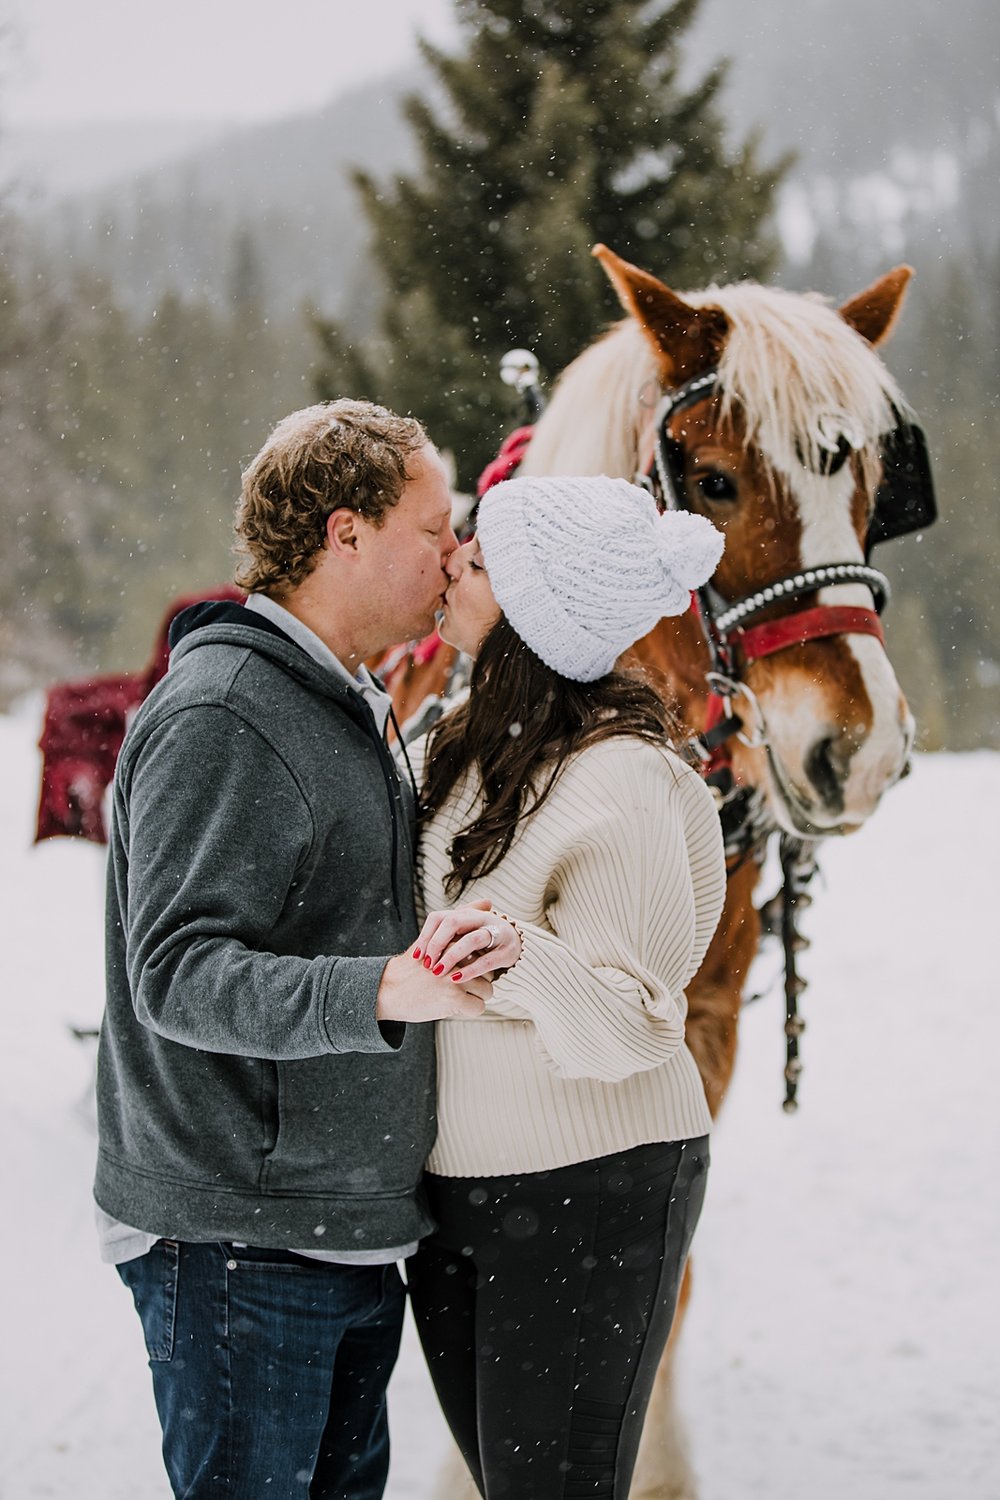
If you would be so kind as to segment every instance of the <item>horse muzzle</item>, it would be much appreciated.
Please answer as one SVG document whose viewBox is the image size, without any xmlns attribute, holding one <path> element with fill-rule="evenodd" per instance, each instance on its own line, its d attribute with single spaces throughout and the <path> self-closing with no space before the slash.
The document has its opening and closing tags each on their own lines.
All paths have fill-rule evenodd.
<svg viewBox="0 0 1000 1500">
<path fill-rule="evenodd" d="M 777 822 L 789 832 L 811 838 L 840 835 L 856 830 L 872 815 L 885 792 L 905 776 L 910 770 L 914 723 L 907 713 L 892 733 L 864 736 L 829 725 L 819 725 L 804 747 L 778 745 L 770 738 L 764 749 L 771 804 Z"/>
</svg>

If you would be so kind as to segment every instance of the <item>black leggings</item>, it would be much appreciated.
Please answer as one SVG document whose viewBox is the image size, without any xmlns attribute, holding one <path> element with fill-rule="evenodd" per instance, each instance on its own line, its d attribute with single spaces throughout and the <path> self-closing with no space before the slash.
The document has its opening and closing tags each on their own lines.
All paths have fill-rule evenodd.
<svg viewBox="0 0 1000 1500">
<path fill-rule="evenodd" d="M 702 1204 L 709 1157 L 707 1136 L 686 1142 L 651 1145 L 545 1172 L 490 1178 L 425 1177 L 432 1212 L 439 1226 L 407 1264 L 416 1324 L 443 1412 L 481 1493 L 488 1500 L 623 1500 L 627 1496 L 653 1380 L 672 1322 L 683 1267 Z"/>
</svg>

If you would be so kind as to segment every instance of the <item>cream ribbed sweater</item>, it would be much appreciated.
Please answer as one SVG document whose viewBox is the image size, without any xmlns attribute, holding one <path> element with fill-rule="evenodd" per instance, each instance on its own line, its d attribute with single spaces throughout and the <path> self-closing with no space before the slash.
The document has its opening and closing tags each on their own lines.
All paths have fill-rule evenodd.
<svg viewBox="0 0 1000 1500">
<path fill-rule="evenodd" d="M 464 889 L 461 902 L 485 899 L 517 921 L 525 936 L 521 959 L 495 983 L 494 997 L 481 1019 L 437 1023 L 439 1132 L 427 1170 L 446 1176 L 494 1175 L 544 1170 L 649 1143 L 697 1137 L 709 1131 L 710 1120 L 697 1067 L 684 1042 L 685 986 L 698 969 L 718 920 L 726 887 L 721 836 L 715 804 L 697 774 L 671 753 L 624 735 L 589 747 L 569 762 L 539 813 L 530 816 L 499 868 Z M 424 830 L 417 867 L 425 911 L 453 905 L 444 891 L 450 841 L 470 820 L 475 800 L 467 780 Z M 421 775 L 425 740 L 410 748 L 417 776 Z"/>
</svg>

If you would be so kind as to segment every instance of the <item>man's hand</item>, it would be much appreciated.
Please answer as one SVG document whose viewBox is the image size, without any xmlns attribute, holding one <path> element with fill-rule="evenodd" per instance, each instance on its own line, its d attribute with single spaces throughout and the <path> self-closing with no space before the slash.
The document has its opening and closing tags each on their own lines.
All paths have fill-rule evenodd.
<svg viewBox="0 0 1000 1500">
<path fill-rule="evenodd" d="M 413 961 L 409 953 L 391 958 L 384 971 L 376 1000 L 376 1018 L 380 1021 L 423 1022 L 447 1019 L 464 1019 L 479 1017 L 492 994 L 492 984 L 484 978 L 475 978 L 462 982 L 452 982 L 449 978 L 437 976 Z"/>
</svg>

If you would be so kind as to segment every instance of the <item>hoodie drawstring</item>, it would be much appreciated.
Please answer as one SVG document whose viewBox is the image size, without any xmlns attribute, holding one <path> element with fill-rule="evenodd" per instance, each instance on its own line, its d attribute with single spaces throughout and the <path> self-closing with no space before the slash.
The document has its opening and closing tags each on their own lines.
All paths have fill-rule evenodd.
<svg viewBox="0 0 1000 1500">
<path fill-rule="evenodd" d="M 397 764 L 384 739 L 376 731 L 374 735 L 377 745 L 379 762 L 390 804 L 391 824 L 391 882 L 394 906 L 397 918 L 402 919 L 401 902 L 398 879 L 399 830 L 401 792 Z M 403 743 L 401 731 L 393 709 L 390 704 L 389 715 L 402 750 L 416 805 L 418 798 L 415 777 Z M 370 707 L 366 705 L 374 729 L 375 723 Z"/>
</svg>

